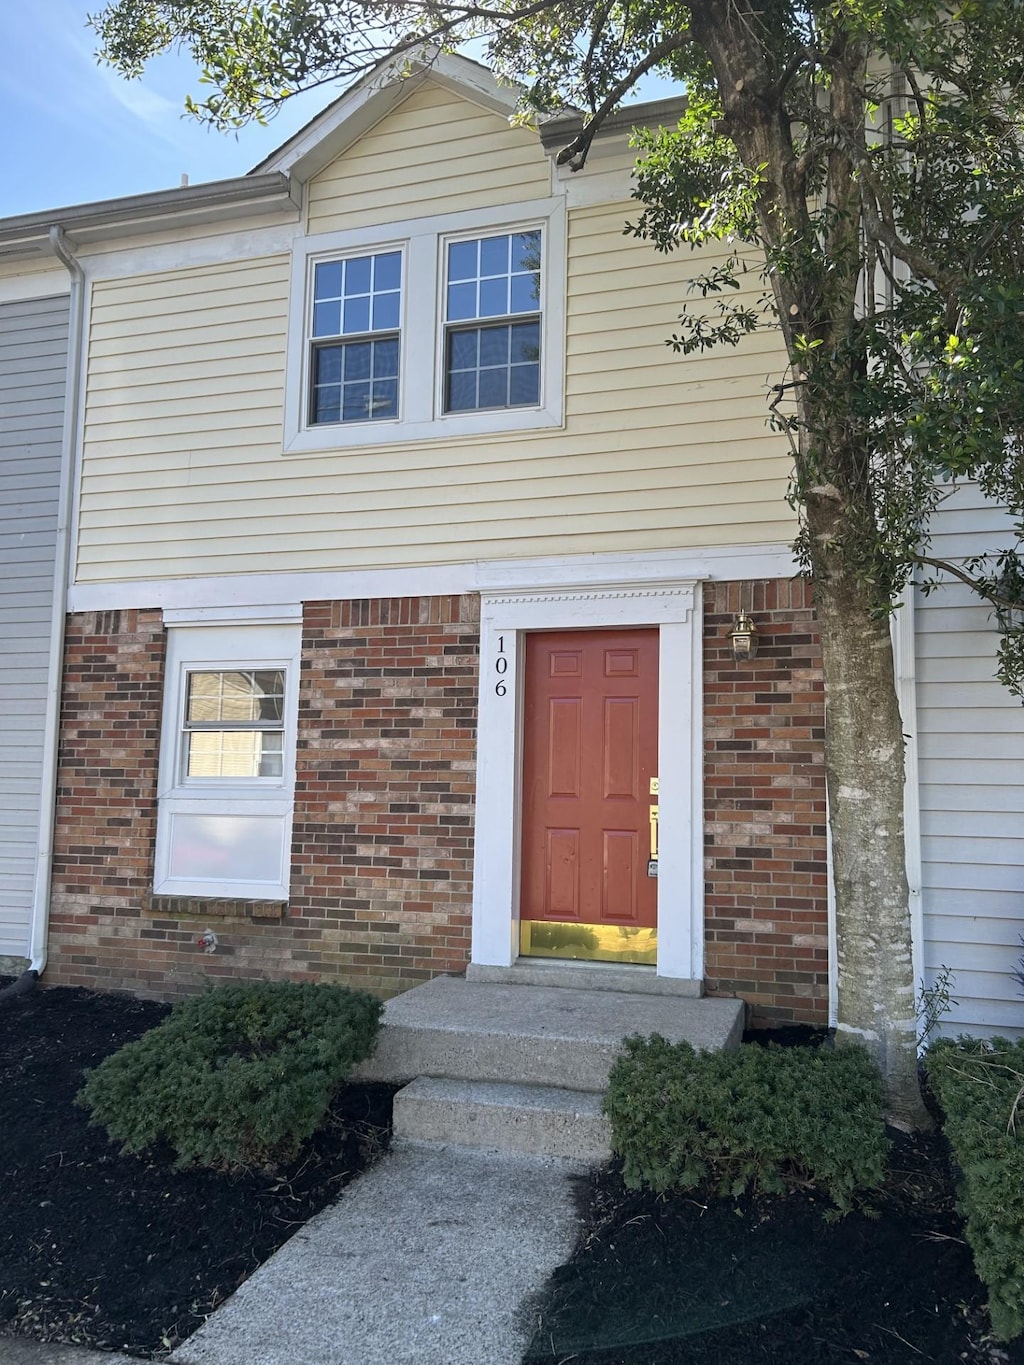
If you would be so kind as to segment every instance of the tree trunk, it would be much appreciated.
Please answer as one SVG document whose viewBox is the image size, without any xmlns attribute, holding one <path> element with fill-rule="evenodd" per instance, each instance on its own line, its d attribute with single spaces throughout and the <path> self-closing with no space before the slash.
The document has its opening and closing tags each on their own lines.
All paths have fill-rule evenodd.
<svg viewBox="0 0 1024 1365">
<path fill-rule="evenodd" d="M 928 1128 L 931 1122 L 921 1096 L 917 1067 L 917 1016 L 904 836 L 904 737 L 896 692 L 889 620 L 872 616 L 865 591 L 835 553 L 819 548 L 815 557 L 815 602 L 820 625 L 826 693 L 826 768 L 829 797 L 838 951 L 838 1042 L 859 1042 L 874 1056 L 884 1081 L 889 1121 L 902 1128 Z"/>
</svg>

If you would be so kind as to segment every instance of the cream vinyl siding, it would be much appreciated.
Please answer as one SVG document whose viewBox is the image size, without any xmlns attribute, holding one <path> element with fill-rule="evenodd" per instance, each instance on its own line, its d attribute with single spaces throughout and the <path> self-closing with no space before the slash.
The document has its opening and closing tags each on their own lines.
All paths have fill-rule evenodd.
<svg viewBox="0 0 1024 1365">
<path fill-rule="evenodd" d="M 987 608 L 958 583 L 925 595 L 918 593 L 915 605 L 925 971 L 930 982 L 943 965 L 953 969 L 956 1006 L 945 1022 L 945 1032 L 1024 1033 L 1024 998 L 1010 974 L 1023 950 L 1019 938 L 1024 929 L 1024 706 L 995 679 L 996 630 Z M 995 547 L 1010 537 L 998 534 L 1004 523 L 973 486 L 960 490 L 936 517 L 935 554 L 954 559 Z"/>
<path fill-rule="evenodd" d="M 281 430 L 289 262 L 283 256 L 100 282 L 94 285 L 78 568 L 79 582 L 441 564 L 496 558 L 786 542 L 794 529 L 783 499 L 790 462 L 785 441 L 767 431 L 766 379 L 782 372 L 777 342 L 769 331 L 707 356 L 678 357 L 666 346 L 695 263 L 689 252 L 666 258 L 621 232 L 636 207 L 625 203 L 569 211 L 565 428 L 283 455 Z M 387 123 L 406 116 L 409 100 Z M 379 162 L 391 182 L 395 167 Z"/>
<path fill-rule="evenodd" d="M 311 234 L 401 221 L 416 217 L 453 213 L 543 198 L 551 192 L 550 164 L 535 135 L 528 130 L 511 128 L 506 119 L 429 81 L 415 90 L 399 107 L 310 182 L 307 191 L 308 230 Z"/>
</svg>

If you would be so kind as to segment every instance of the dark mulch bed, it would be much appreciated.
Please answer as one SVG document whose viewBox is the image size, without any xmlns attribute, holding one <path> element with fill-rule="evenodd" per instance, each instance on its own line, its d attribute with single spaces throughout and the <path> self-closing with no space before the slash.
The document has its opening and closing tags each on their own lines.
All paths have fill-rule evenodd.
<svg viewBox="0 0 1024 1365">
<path fill-rule="evenodd" d="M 295 1163 L 274 1171 L 227 1176 L 204 1170 L 176 1172 L 166 1151 L 146 1160 L 124 1156 L 72 1101 L 86 1069 L 162 1020 L 168 1007 L 127 997 L 57 987 L 0 1006 L 0 1333 L 124 1350 L 144 1356 L 162 1355 L 187 1335 L 262 1262 L 382 1151 L 388 1140 L 393 1087 L 352 1085 L 344 1090 L 332 1110 L 330 1122 Z"/>
<path fill-rule="evenodd" d="M 1024 1340 L 1002 1347 L 989 1340 L 984 1288 L 976 1278 L 955 1207 L 953 1179 L 944 1139 L 937 1135 L 909 1137 L 895 1133 L 888 1187 L 871 1200 L 872 1208 L 830 1224 L 821 1217 L 830 1202 L 808 1190 L 782 1196 L 717 1199 L 701 1193 L 668 1197 L 625 1191 L 617 1166 L 607 1167 L 579 1186 L 585 1230 L 571 1262 L 554 1274 L 539 1301 L 539 1326 L 525 1359 L 533 1365 L 793 1365 L 976 1365 L 1004 1362 L 1024 1365 Z M 753 1041 L 804 1044 L 821 1041 L 811 1030 L 795 1029 L 751 1037 Z"/>
</svg>

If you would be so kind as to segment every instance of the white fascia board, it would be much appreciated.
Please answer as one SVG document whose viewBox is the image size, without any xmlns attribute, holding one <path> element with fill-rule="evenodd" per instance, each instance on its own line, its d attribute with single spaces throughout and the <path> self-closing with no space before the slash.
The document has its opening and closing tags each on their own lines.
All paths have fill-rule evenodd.
<svg viewBox="0 0 1024 1365">
<path fill-rule="evenodd" d="M 455 595 L 478 591 L 491 594 L 520 590 L 557 593 L 573 586 L 595 588 L 610 584 L 652 584 L 676 581 L 729 581 L 794 577 L 798 571 L 791 549 L 783 545 L 751 545 L 668 551 L 486 561 L 394 568 L 239 575 L 72 584 L 67 609 L 72 612 L 137 609 L 189 610 L 217 608 L 229 613 L 242 608 L 282 608 L 298 602 L 349 600 L 384 597 Z"/>
<path fill-rule="evenodd" d="M 285 175 L 269 174 L 256 177 L 240 177 L 105 201 L 64 207 L 0 220 L 0 259 L 18 259 L 34 253 L 49 253 L 49 227 L 60 225 L 77 251 L 90 244 L 163 231 L 175 227 L 203 227 L 221 221 L 242 222 L 274 212 L 287 215 L 299 210 L 295 189 Z"/>
</svg>

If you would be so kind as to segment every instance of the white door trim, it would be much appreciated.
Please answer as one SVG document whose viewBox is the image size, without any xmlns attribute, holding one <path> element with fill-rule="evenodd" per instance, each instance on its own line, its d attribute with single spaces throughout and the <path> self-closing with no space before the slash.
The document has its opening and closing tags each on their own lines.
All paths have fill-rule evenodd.
<svg viewBox="0 0 1024 1365">
<path fill-rule="evenodd" d="M 523 642 L 526 632 L 574 629 L 657 627 L 660 635 L 659 696 L 659 780 L 658 975 L 693 980 L 703 978 L 703 862 L 701 620 L 699 584 L 694 580 L 651 582 L 639 564 L 635 579 L 610 583 L 542 584 L 527 588 L 484 590 L 481 595 L 481 648 L 472 963 L 507 968 L 518 955 L 521 734 L 523 707 Z"/>
</svg>

